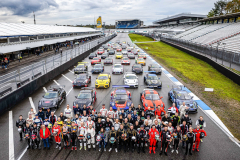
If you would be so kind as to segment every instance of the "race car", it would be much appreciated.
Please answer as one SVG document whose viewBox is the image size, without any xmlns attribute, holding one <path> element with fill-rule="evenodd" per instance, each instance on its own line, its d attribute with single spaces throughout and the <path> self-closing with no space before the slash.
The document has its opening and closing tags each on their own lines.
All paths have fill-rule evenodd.
<svg viewBox="0 0 240 160">
<path fill-rule="evenodd" d="M 127 47 L 127 45 L 126 44 L 122 44 L 122 49 L 126 49 Z"/>
<path fill-rule="evenodd" d="M 109 57 L 104 60 L 104 65 L 109 64 L 113 65 L 111 64 L 113 64 L 113 59 Z"/>
<path fill-rule="evenodd" d="M 186 106 L 187 105 L 190 108 L 186 111 L 191 112 L 196 112 L 198 111 L 198 107 L 199 107 L 197 102 L 193 100 L 193 97 L 189 95 L 189 93 L 188 92 L 184 90 L 183 86 L 173 86 L 171 90 L 170 90 L 168 94 L 170 101 L 174 102 L 175 103 L 177 108 L 179 109 L 179 108 L 182 104 L 184 101 Z"/>
<path fill-rule="evenodd" d="M 121 61 L 121 64 L 123 65 L 127 64 L 125 65 L 130 65 L 130 59 L 127 57 L 123 57 Z"/>
<path fill-rule="evenodd" d="M 146 59 L 147 58 L 145 53 L 141 52 L 139 53 L 138 54 L 139 59 L 140 57 Z"/>
<path fill-rule="evenodd" d="M 108 53 L 110 54 L 108 55 L 114 55 L 115 54 L 115 50 L 114 49 L 110 49 Z"/>
<path fill-rule="evenodd" d="M 135 57 L 136 56 L 132 53 L 128 53 L 127 57 L 130 59 L 134 59 Z"/>
<path fill-rule="evenodd" d="M 101 55 L 105 52 L 104 49 L 99 49 L 97 52 L 98 55 Z"/>
<path fill-rule="evenodd" d="M 119 107 L 121 109 L 128 110 L 132 103 L 131 98 L 131 93 L 125 89 L 123 88 L 118 88 L 114 90 L 111 94 L 110 106 L 115 110 Z"/>
<path fill-rule="evenodd" d="M 146 64 L 145 60 L 142 58 L 137 58 L 135 61 L 136 64 L 140 64 L 145 66 Z"/>
<path fill-rule="evenodd" d="M 132 50 L 129 46 L 127 49 L 127 52 L 131 52 Z"/>
<path fill-rule="evenodd" d="M 111 77 L 109 73 L 102 73 L 100 74 L 99 74 L 95 82 L 95 87 L 98 88 L 109 88 L 111 81 Z"/>
<path fill-rule="evenodd" d="M 125 55 L 127 55 L 128 51 L 127 53 L 127 50 L 122 50 L 122 54 Z"/>
<path fill-rule="evenodd" d="M 101 59 L 104 59 L 108 57 L 109 56 L 108 53 L 104 53 L 101 55 Z"/>
<path fill-rule="evenodd" d="M 91 82 L 91 76 L 90 76 L 86 73 L 81 73 L 83 74 L 79 74 L 72 83 L 73 88 L 78 87 L 87 87 L 90 82 Z"/>
<path fill-rule="evenodd" d="M 63 88 L 62 86 L 51 86 L 51 87 L 45 94 L 38 103 L 38 109 L 42 108 L 42 110 L 46 110 L 48 109 L 53 110 L 51 109 L 55 110 L 58 109 L 60 105 L 66 98 L 66 92 Z"/>
<path fill-rule="evenodd" d="M 117 49 L 117 52 L 121 52 L 122 50 L 121 46 L 120 48 L 119 46 Z"/>
<path fill-rule="evenodd" d="M 88 65 L 87 67 L 88 62 L 78 62 L 78 65 L 74 67 L 76 68 L 73 69 L 74 74 L 77 74 L 82 73 L 88 70 Z"/>
<path fill-rule="evenodd" d="M 152 89 L 144 89 L 140 95 L 140 99 L 143 105 L 144 109 L 144 111 L 148 110 L 148 107 L 150 107 L 150 110 L 155 111 L 158 106 L 160 106 L 164 108 L 165 108 L 165 105 L 161 99 L 164 97 L 160 97 L 159 93 L 156 91 Z"/>
<path fill-rule="evenodd" d="M 136 52 L 140 52 L 140 49 L 137 47 L 134 48 L 138 51 Z"/>
<path fill-rule="evenodd" d="M 97 54 L 96 53 L 92 53 L 89 55 L 89 59 L 94 59 L 92 58 L 97 57 Z"/>
<path fill-rule="evenodd" d="M 96 90 L 93 88 L 82 88 L 85 90 L 81 90 L 79 94 L 77 95 L 79 96 L 75 96 L 76 99 L 74 100 L 73 105 L 73 109 L 76 108 L 76 105 L 77 103 L 80 109 L 83 109 L 83 105 L 86 105 L 87 109 L 90 105 L 93 105 L 96 101 L 97 97 L 96 99 Z"/>
<path fill-rule="evenodd" d="M 143 73 L 143 69 L 142 65 L 138 64 L 134 64 L 132 67 L 132 72 L 135 72 L 137 74 L 142 74 Z"/>
<path fill-rule="evenodd" d="M 138 55 L 138 51 L 135 49 L 133 51 L 132 49 L 132 53 L 135 55 Z"/>
<path fill-rule="evenodd" d="M 99 57 L 94 57 L 91 61 L 91 65 L 97 64 L 97 63 L 101 62 L 101 58 Z"/>
<path fill-rule="evenodd" d="M 157 64 L 150 64 L 148 67 L 148 71 L 152 71 L 156 74 L 160 74 L 161 76 L 162 71 L 161 67 Z"/>
<path fill-rule="evenodd" d="M 125 74 L 123 80 L 124 84 L 129 86 L 130 87 L 138 88 L 138 78 L 134 73 L 128 72 L 126 73 Z"/>
<path fill-rule="evenodd" d="M 121 52 L 117 52 L 115 55 L 116 60 L 117 59 L 119 59 L 123 58 L 123 56 Z"/>
<path fill-rule="evenodd" d="M 102 73 L 104 70 L 104 65 L 101 63 L 97 63 L 99 64 L 95 64 L 92 69 L 92 71 L 91 69 L 92 74 L 97 73 Z"/>
<path fill-rule="evenodd" d="M 114 64 L 112 67 L 112 74 L 123 74 L 124 70 L 122 65 L 120 64 Z"/>
<path fill-rule="evenodd" d="M 148 74 L 144 75 L 144 83 L 150 88 L 162 88 L 162 81 L 161 83 L 160 78 L 158 78 L 156 74 Z"/>
<path fill-rule="evenodd" d="M 110 47 L 108 47 L 107 52 L 108 52 L 113 48 Z"/>
</svg>

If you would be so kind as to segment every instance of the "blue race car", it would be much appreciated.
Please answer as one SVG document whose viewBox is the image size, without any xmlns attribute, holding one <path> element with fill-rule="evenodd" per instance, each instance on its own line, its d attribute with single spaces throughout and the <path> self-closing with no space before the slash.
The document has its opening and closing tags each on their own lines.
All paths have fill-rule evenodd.
<svg viewBox="0 0 240 160">
<path fill-rule="evenodd" d="M 162 88 L 162 81 L 161 83 L 160 78 L 158 78 L 156 74 L 146 74 L 144 77 L 144 82 L 148 87 L 149 88 Z"/>
<path fill-rule="evenodd" d="M 127 110 L 128 110 L 132 103 L 131 98 L 131 93 L 124 88 L 118 88 L 114 90 L 111 94 L 110 106 L 115 110 L 117 109 L 118 106 L 122 111 L 122 109 Z"/>
<path fill-rule="evenodd" d="M 192 96 L 190 96 L 188 92 L 184 90 L 182 86 L 173 86 L 173 88 L 169 91 L 168 96 L 169 96 L 169 100 L 175 103 L 177 108 L 179 109 L 179 108 L 182 104 L 184 101 L 185 103 L 189 108 L 187 111 L 188 112 L 197 112 L 198 108 L 198 105 L 196 101 L 194 101 Z"/>
<path fill-rule="evenodd" d="M 102 63 L 97 63 L 99 64 L 95 64 L 92 69 L 92 73 L 102 73 L 104 71 L 104 67 Z"/>
</svg>

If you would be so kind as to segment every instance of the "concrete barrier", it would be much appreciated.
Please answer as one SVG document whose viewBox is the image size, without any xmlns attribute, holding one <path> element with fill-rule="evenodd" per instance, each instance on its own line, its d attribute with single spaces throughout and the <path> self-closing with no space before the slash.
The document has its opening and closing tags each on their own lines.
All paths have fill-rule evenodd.
<svg viewBox="0 0 240 160">
<path fill-rule="evenodd" d="M 22 86 L 18 89 L 3 97 L 2 98 L 0 101 L 0 115 L 4 113 L 6 111 L 10 109 L 20 102 L 22 100 L 25 98 L 29 97 L 30 95 L 43 86 L 48 82 L 52 80 L 57 76 L 61 74 L 68 69 L 78 62 L 84 59 L 91 53 L 95 51 L 103 44 L 107 42 L 106 40 L 105 42 L 101 43 L 89 50 L 74 58 L 60 66 L 52 70 L 45 74 L 41 75 L 37 78 L 36 78 L 32 81 Z M 109 41 L 115 37 L 112 37 L 112 38 L 107 41 Z"/>
</svg>

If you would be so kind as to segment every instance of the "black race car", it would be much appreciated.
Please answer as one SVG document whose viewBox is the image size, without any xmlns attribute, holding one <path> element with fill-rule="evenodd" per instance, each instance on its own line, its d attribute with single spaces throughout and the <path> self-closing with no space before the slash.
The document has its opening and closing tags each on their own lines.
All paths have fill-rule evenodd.
<svg viewBox="0 0 240 160">
<path fill-rule="evenodd" d="M 101 59 L 104 59 L 108 57 L 109 56 L 108 53 L 104 52 L 106 53 L 104 53 L 101 55 Z"/>
<path fill-rule="evenodd" d="M 66 100 L 66 92 L 63 88 L 62 86 L 54 86 L 50 88 L 45 94 L 39 102 L 38 105 L 38 109 L 43 108 L 41 109 L 46 110 L 50 108 L 51 110 L 54 109 L 54 110 L 59 108 L 60 105 L 65 98 Z"/>
<path fill-rule="evenodd" d="M 110 49 L 108 53 L 110 54 L 108 55 L 114 55 L 115 54 L 115 50 L 114 49 Z"/>
<path fill-rule="evenodd" d="M 89 55 L 89 59 L 94 59 L 92 58 L 97 57 L 97 53 L 92 53 Z"/>
<path fill-rule="evenodd" d="M 162 81 L 161 83 L 160 78 L 158 78 L 156 74 L 146 74 L 144 77 L 144 83 L 150 88 L 162 88 Z"/>
<path fill-rule="evenodd" d="M 89 106 L 94 104 L 95 103 L 97 98 L 96 97 L 96 92 L 95 88 L 94 88 L 89 87 L 83 88 L 85 90 L 81 90 L 79 94 L 77 94 L 79 95 L 74 97 L 76 98 L 73 103 L 73 107 L 74 109 L 77 103 L 79 107 L 82 108 L 84 104 L 85 105 L 87 106 L 85 107 L 89 107 Z"/>
<path fill-rule="evenodd" d="M 160 74 L 161 76 L 162 71 L 161 67 L 157 64 L 150 64 L 148 67 L 148 71 L 153 71 L 153 73 L 158 74 Z"/>
<path fill-rule="evenodd" d="M 112 66 L 113 62 L 112 58 L 109 57 L 104 60 L 104 65 L 109 64 L 111 64 Z"/>
<path fill-rule="evenodd" d="M 129 59 L 135 59 L 135 55 L 132 53 L 128 53 L 128 55 L 127 55 Z"/>
<path fill-rule="evenodd" d="M 137 74 L 142 74 L 143 72 L 143 68 L 141 64 L 134 64 L 132 67 L 132 72 L 135 72 Z"/>
<path fill-rule="evenodd" d="M 91 76 L 90 76 L 86 73 L 81 73 L 83 74 L 79 74 L 72 83 L 73 87 L 73 88 L 78 87 L 87 87 L 88 85 L 91 81 Z"/>
</svg>

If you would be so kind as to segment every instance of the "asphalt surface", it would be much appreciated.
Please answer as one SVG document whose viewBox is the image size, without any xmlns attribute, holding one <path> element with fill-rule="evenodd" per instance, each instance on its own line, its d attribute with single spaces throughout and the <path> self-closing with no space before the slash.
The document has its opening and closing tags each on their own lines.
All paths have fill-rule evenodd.
<svg viewBox="0 0 240 160">
<path fill-rule="evenodd" d="M 208 136 L 203 139 L 203 143 L 200 144 L 200 152 L 194 151 L 192 156 L 184 156 L 185 151 L 180 147 L 178 156 L 176 153 L 172 154 L 168 148 L 168 157 L 163 154 L 160 158 L 159 153 L 160 151 L 158 147 L 156 154 L 149 154 L 147 146 L 145 149 L 146 153 L 145 154 L 141 153 L 139 155 L 136 151 L 133 153 L 129 152 L 125 153 L 122 151 L 117 153 L 114 151 L 108 152 L 109 146 L 107 146 L 107 152 L 98 152 L 98 146 L 96 151 L 88 151 L 82 150 L 72 151 L 68 149 L 59 151 L 58 149 L 55 149 L 55 144 L 52 145 L 50 150 L 34 150 L 30 149 L 25 152 L 27 145 L 27 141 L 19 141 L 19 135 L 15 126 L 15 123 L 19 115 L 23 115 L 26 120 L 27 118 L 27 113 L 31 107 L 28 97 L 12 109 L 13 117 L 14 155 L 17 160 L 22 154 L 22 159 L 49 159 L 47 160 L 56 159 L 99 159 L 103 160 L 108 159 L 148 159 L 152 160 L 161 158 L 162 159 L 186 159 L 223 160 L 227 159 L 232 160 L 239 159 L 240 153 L 239 147 L 228 138 L 224 132 L 223 132 L 200 110 L 195 114 L 189 114 L 193 121 L 193 127 L 195 127 L 195 123 L 199 116 L 203 116 L 207 124 L 205 130 Z M 1 131 L 0 129 L 1 140 L 0 147 L 1 159 L 9 159 L 9 113 L 7 112 L 0 117 L 0 121 Z M 72 83 L 63 76 L 59 76 L 54 79 L 60 84 L 65 85 L 65 89 L 68 94 L 67 98 L 56 112 L 57 116 L 63 111 L 67 104 L 70 104 L 71 108 L 76 95 L 79 93 L 80 89 L 72 89 Z M 107 89 L 97 89 L 97 100 L 94 107 L 98 112 L 104 102 L 109 109 L 110 94 L 113 89 L 111 87 Z M 162 97 L 163 102 L 165 103 L 166 109 L 171 106 L 171 102 L 168 100 L 168 96 L 167 94 L 173 84 L 168 77 L 163 74 L 160 77 L 163 83 L 163 89 L 157 89 Z M 132 94 L 132 99 L 135 106 L 136 106 L 140 103 L 140 93 L 145 87 L 143 84 L 143 75 L 138 75 L 140 85 L 138 89 L 128 89 Z M 38 102 L 44 93 L 45 93 L 43 89 L 39 89 L 38 91 L 31 95 L 36 109 L 37 109 Z M 112 75 L 112 81 L 111 85 L 123 85 L 123 75 Z M 121 40 L 119 41 L 131 41 L 126 33 L 121 33 L 111 41 Z M 71 80 L 74 80 L 75 75 L 70 71 L 62 73 Z M 131 67 L 134 63 L 133 58 L 130 66 L 124 66 L 124 72 L 131 71 Z M 51 85 L 55 85 L 54 80 L 43 86 L 48 89 Z M 91 86 L 94 86 L 95 80 L 98 74 L 94 74 L 92 77 L 92 81 Z M 105 72 L 111 72 L 111 66 L 105 66 Z M 143 70 L 147 70 L 147 66 L 152 62 L 147 59 L 146 61 L 146 65 Z M 120 62 L 120 60 L 116 60 L 113 54 L 113 59 L 115 63 Z M 83 61 L 89 62 L 88 57 Z"/>
</svg>

